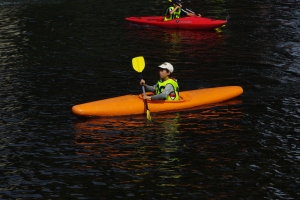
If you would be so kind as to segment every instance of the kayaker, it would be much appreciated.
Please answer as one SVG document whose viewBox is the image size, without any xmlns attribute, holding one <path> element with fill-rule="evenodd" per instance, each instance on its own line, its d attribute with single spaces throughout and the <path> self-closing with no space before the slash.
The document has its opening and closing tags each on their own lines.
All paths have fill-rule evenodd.
<svg viewBox="0 0 300 200">
<path fill-rule="evenodd" d="M 182 1 L 180 0 L 173 0 L 173 6 L 169 7 L 166 12 L 165 14 L 164 21 L 168 21 L 173 19 L 180 18 L 181 12 L 181 11 L 185 13 L 189 16 L 198 16 L 202 17 L 201 16 L 200 14 L 196 15 L 194 12 L 188 9 L 182 9 Z"/>
<path fill-rule="evenodd" d="M 173 73 L 174 69 L 172 65 L 170 63 L 166 62 L 158 66 L 160 68 L 159 71 L 160 79 L 155 86 L 148 86 L 143 78 L 140 82 L 140 84 L 145 86 L 146 90 L 150 91 L 155 93 L 155 95 L 149 96 L 146 95 L 144 98 L 148 100 L 179 100 L 179 87 L 176 79 L 170 77 L 170 74 Z"/>
</svg>

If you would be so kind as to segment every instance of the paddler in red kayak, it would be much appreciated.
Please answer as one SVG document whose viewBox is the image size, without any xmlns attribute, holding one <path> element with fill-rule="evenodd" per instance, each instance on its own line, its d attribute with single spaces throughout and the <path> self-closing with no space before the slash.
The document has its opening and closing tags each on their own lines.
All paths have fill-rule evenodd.
<svg viewBox="0 0 300 200">
<path fill-rule="evenodd" d="M 197 16 L 194 12 L 188 9 L 182 9 L 182 1 L 180 0 L 173 0 L 173 6 L 169 7 L 166 12 L 164 19 L 164 21 L 172 20 L 173 19 L 180 18 L 181 11 L 185 13 L 189 16 Z M 201 15 L 199 14 L 197 15 L 201 17 Z M 170 0 L 168 1 L 172 2 L 172 0 Z"/>
<path fill-rule="evenodd" d="M 170 63 L 166 62 L 157 67 L 161 68 L 160 69 L 159 73 L 160 77 L 160 79 L 155 86 L 148 86 L 143 78 L 140 82 L 140 84 L 145 86 L 146 90 L 150 91 L 155 93 L 155 95 L 149 96 L 145 95 L 145 99 L 150 100 L 179 100 L 179 87 L 176 79 L 170 77 L 170 75 L 174 70 L 173 66 Z"/>
</svg>

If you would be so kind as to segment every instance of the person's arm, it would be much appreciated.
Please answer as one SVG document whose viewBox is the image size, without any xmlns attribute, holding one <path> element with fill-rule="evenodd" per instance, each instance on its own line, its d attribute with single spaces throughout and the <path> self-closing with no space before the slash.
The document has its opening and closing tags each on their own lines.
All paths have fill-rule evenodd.
<svg viewBox="0 0 300 200">
<path fill-rule="evenodd" d="M 174 92 L 174 89 L 172 85 L 171 84 L 167 84 L 163 92 L 159 94 L 150 96 L 147 96 L 147 99 L 152 100 L 159 100 L 166 99 L 167 96 L 172 92 Z"/>
<path fill-rule="evenodd" d="M 141 79 L 140 84 L 141 85 L 145 86 L 146 90 L 153 92 L 155 92 L 155 86 L 156 85 L 152 86 L 147 85 L 144 79 Z"/>
<path fill-rule="evenodd" d="M 197 15 L 196 14 L 192 11 L 187 9 L 186 10 L 182 9 L 181 10 L 189 16 L 196 16 Z M 200 16 L 201 18 L 201 16 L 199 13 L 197 16 Z"/>
<path fill-rule="evenodd" d="M 155 92 L 155 84 L 154 86 L 150 86 L 146 84 L 144 85 L 146 89 L 147 90 L 153 92 Z"/>
<path fill-rule="evenodd" d="M 177 5 L 173 10 L 169 11 L 170 16 L 171 15 L 174 14 L 175 11 L 182 7 L 182 6 Z"/>
<path fill-rule="evenodd" d="M 181 11 L 185 13 L 186 14 L 190 13 L 182 8 Z"/>
</svg>

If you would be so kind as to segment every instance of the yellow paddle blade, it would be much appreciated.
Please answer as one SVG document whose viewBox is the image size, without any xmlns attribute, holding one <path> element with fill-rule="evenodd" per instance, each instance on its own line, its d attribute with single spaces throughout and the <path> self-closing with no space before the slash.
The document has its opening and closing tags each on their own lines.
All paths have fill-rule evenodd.
<svg viewBox="0 0 300 200">
<path fill-rule="evenodd" d="M 147 114 L 147 118 L 150 122 L 151 121 L 151 117 L 150 112 L 148 109 L 146 113 Z"/>
<path fill-rule="evenodd" d="M 143 56 L 138 56 L 140 57 L 136 57 L 132 59 L 132 63 L 133 67 L 135 70 L 136 71 L 140 73 L 142 72 L 145 67 L 145 61 Z"/>
</svg>

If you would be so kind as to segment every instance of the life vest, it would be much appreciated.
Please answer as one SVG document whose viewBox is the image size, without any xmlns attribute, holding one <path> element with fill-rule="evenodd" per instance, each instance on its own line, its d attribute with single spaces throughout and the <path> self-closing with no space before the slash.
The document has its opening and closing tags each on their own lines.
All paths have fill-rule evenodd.
<svg viewBox="0 0 300 200">
<path fill-rule="evenodd" d="M 171 15 L 170 16 L 169 9 L 175 10 L 173 9 L 176 9 L 172 6 L 168 8 L 165 15 L 164 20 L 165 21 L 171 20 L 176 18 L 180 18 L 181 8 L 178 8 L 177 11 L 176 11 Z"/>
<path fill-rule="evenodd" d="M 166 100 L 177 100 L 181 99 L 179 97 L 179 87 L 176 79 L 173 79 L 171 78 L 167 80 L 162 82 L 162 81 L 159 80 L 156 85 L 156 94 L 159 94 L 163 92 L 167 84 L 171 84 L 173 86 L 174 92 L 171 93 L 167 95 Z"/>
</svg>

